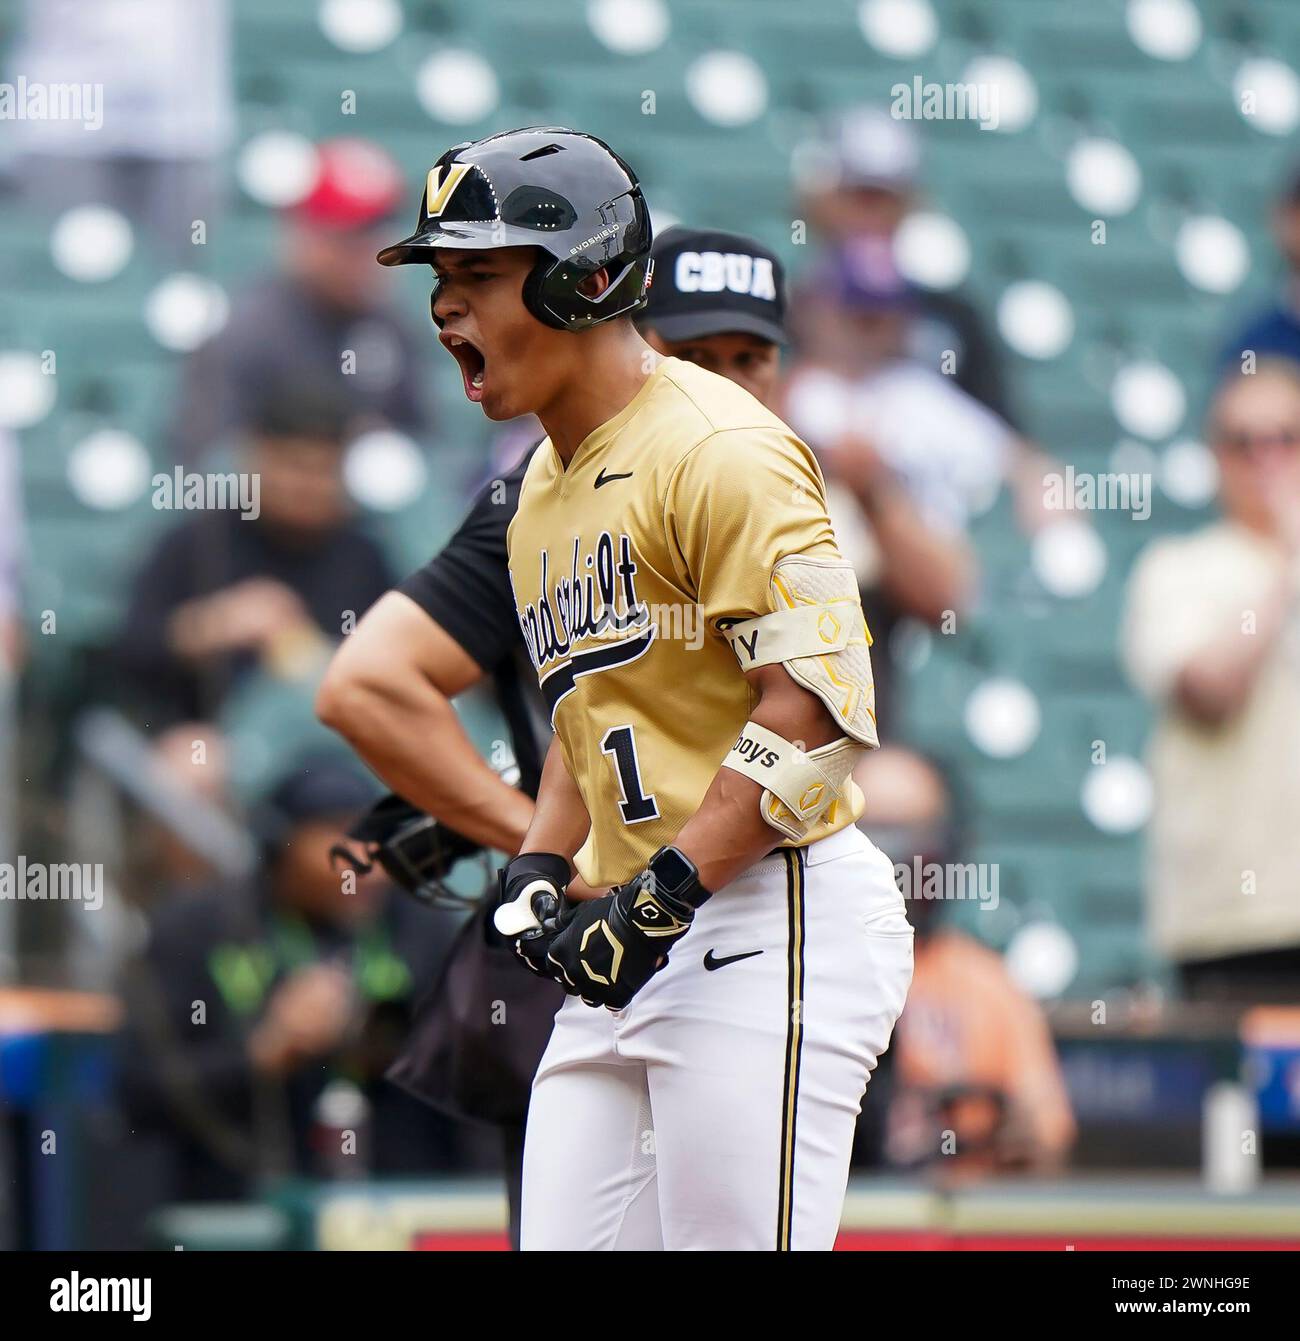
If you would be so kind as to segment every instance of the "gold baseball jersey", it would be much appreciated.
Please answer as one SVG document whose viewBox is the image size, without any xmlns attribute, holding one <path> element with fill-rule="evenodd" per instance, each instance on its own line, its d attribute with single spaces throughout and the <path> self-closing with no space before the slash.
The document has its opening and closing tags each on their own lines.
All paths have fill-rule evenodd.
<svg viewBox="0 0 1300 1341">
<path fill-rule="evenodd" d="M 640 871 L 657 848 L 672 842 L 699 805 L 757 702 L 722 629 L 774 611 L 772 568 L 794 554 L 839 559 L 819 467 L 810 450 L 785 424 L 737 384 L 680 359 L 663 359 L 629 405 L 585 439 L 566 468 L 547 439 L 535 452 L 523 479 L 518 509 L 508 532 L 509 564 L 518 617 L 567 765 L 591 817 L 591 831 L 575 862 L 584 879 L 598 886 L 621 883 Z M 852 783 L 801 841 L 808 844 L 850 824 L 861 814 L 862 797 Z"/>
</svg>

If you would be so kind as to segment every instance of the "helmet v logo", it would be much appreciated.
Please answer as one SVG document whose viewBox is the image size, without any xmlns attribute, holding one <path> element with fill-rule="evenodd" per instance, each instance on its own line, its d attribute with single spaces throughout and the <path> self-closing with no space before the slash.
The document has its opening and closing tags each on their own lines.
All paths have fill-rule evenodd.
<svg viewBox="0 0 1300 1341">
<path fill-rule="evenodd" d="M 466 163 L 457 163 L 449 165 L 444 177 L 440 168 L 436 166 L 429 171 L 426 183 L 426 197 L 425 212 L 430 217 L 436 217 L 442 214 L 458 186 L 473 165 Z"/>
</svg>

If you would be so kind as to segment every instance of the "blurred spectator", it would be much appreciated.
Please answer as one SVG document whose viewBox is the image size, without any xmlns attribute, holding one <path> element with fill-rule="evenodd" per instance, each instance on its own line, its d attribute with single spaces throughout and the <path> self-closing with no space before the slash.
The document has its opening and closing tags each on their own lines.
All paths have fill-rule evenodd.
<svg viewBox="0 0 1300 1341">
<path fill-rule="evenodd" d="M 330 647 L 392 583 L 393 575 L 381 550 L 349 517 L 350 507 L 342 475 L 346 410 L 330 395 L 287 387 L 261 409 L 235 466 L 244 480 L 258 483 L 256 512 L 224 508 L 194 513 L 162 537 L 135 578 L 118 649 L 125 680 L 152 727 L 183 719 L 211 719 L 238 681 L 258 665 L 284 678 L 299 679 L 326 661 Z"/>
<path fill-rule="evenodd" d="M 1183 986 L 1190 996 L 1242 1001 L 1300 1001 L 1300 662 L 1300 365 L 1280 360 L 1262 362 L 1253 375 L 1231 374 L 1211 407 L 1208 435 L 1219 465 L 1223 519 L 1189 534 L 1156 540 L 1142 553 L 1130 580 L 1122 641 L 1132 679 L 1156 703 L 1159 715 L 1148 758 L 1155 788 L 1155 810 L 1150 829 L 1150 923 L 1156 944 L 1180 966 Z"/>
<path fill-rule="evenodd" d="M 883 724 L 898 720 L 889 696 L 896 685 L 890 671 L 889 644 L 894 627 L 906 615 L 934 625 L 968 605 L 975 579 L 975 560 L 965 535 L 971 515 L 990 505 L 1017 454 L 1015 435 L 1005 423 L 942 374 L 906 357 L 906 332 L 916 310 L 916 298 L 898 274 L 888 243 L 867 237 L 840 249 L 817 270 L 818 283 L 805 294 L 828 351 L 820 357 L 804 353 L 794 364 L 785 389 L 784 417 L 818 454 L 827 477 L 831 515 L 845 556 L 855 565 L 875 646 L 879 715 Z"/>
<path fill-rule="evenodd" d="M 910 750 L 888 746 L 863 757 L 854 773 L 867 801 L 859 826 L 895 863 L 916 935 L 914 978 L 906 1006 L 895 1031 L 885 1151 L 889 1163 L 908 1166 L 926 1164 L 961 1175 L 1000 1169 L 1046 1169 L 1060 1162 L 1073 1142 L 1076 1126 L 1043 1010 L 1014 985 L 999 955 L 962 931 L 944 927 L 945 901 L 927 897 L 914 884 L 918 869 L 928 890 L 936 868 L 945 873 L 963 860 L 961 825 L 947 781 L 933 764 Z M 950 1150 L 942 1144 L 946 1131 L 954 1134 Z"/>
<path fill-rule="evenodd" d="M 908 356 L 906 335 L 917 311 L 915 297 L 897 271 L 889 246 L 878 239 L 860 239 L 835 251 L 816 272 L 817 287 L 807 298 L 830 349 L 821 356 L 802 354 L 791 371 L 785 406 L 791 426 L 821 451 L 829 469 L 849 481 L 864 474 L 870 478 L 885 467 L 902 482 L 927 525 L 960 535 L 973 514 L 989 506 L 1014 463 L 1017 437 L 1007 423 L 964 392 L 954 379 Z"/>
<path fill-rule="evenodd" d="M 1241 370 L 1243 356 L 1248 350 L 1254 354 L 1257 361 L 1272 356 L 1300 361 L 1300 170 L 1296 170 L 1273 208 L 1271 218 L 1274 237 L 1287 269 L 1287 274 L 1277 299 L 1249 320 L 1234 338 L 1228 341 L 1221 353 L 1221 364 L 1225 370 Z"/>
<path fill-rule="evenodd" d="M 317 178 L 308 195 L 285 213 L 279 270 L 259 277 L 235 298 L 225 327 L 186 359 L 169 438 L 176 459 L 193 463 L 209 446 L 244 428 L 255 408 L 287 382 L 330 386 L 349 411 L 351 432 L 387 425 L 421 438 L 430 425 L 423 385 L 428 341 L 418 341 L 388 301 L 389 272 L 375 263 L 375 253 L 390 234 L 392 215 L 405 200 L 405 184 L 397 165 L 378 147 L 358 138 L 329 141 L 319 146 Z"/>
<path fill-rule="evenodd" d="M 20 39 L 11 56 L 9 80 L 23 75 L 28 91 L 39 87 L 49 100 L 75 95 L 70 112 L 14 120 L 6 131 L 19 160 L 18 173 L 30 200 L 37 206 L 62 210 L 91 203 L 109 204 L 150 233 L 154 245 L 173 258 L 192 252 L 192 223 L 210 219 L 218 197 L 218 157 L 229 147 L 234 127 L 226 0 L 95 0 L 26 0 Z"/>
<path fill-rule="evenodd" d="M 917 206 L 921 148 L 913 128 L 880 108 L 865 106 L 849 110 L 835 121 L 824 138 L 801 148 L 793 163 L 803 210 L 814 231 L 835 250 L 864 237 L 890 241 L 891 248 L 906 217 Z M 953 351 L 956 361 L 954 375 L 958 386 L 1008 422 L 1013 421 L 1005 389 L 1000 350 L 988 334 L 974 306 L 958 295 L 908 287 L 915 319 L 907 325 L 905 353 L 930 370 L 939 370 L 945 351 Z M 819 324 L 816 311 L 807 305 L 801 288 L 794 309 L 796 342 L 816 358 L 835 351 L 839 339 L 853 331 L 831 332 Z"/>
<path fill-rule="evenodd" d="M 147 947 L 123 979 L 129 1017 L 122 1050 L 122 1097 L 135 1134 L 163 1148 L 168 1155 L 165 1200 L 239 1199 L 252 1195 L 260 1178 L 274 1174 L 425 1173 L 454 1163 L 450 1124 L 381 1078 L 409 1024 L 412 1000 L 429 984 L 446 948 L 453 925 L 375 878 L 332 871 L 328 854 L 357 810 L 375 799 L 377 787 L 349 763 L 314 757 L 293 766 L 255 817 L 264 862 L 252 889 L 219 885 L 163 906 L 153 919 Z M 351 1157 L 322 1141 L 338 1100 L 341 1080 L 359 1145 Z"/>
</svg>

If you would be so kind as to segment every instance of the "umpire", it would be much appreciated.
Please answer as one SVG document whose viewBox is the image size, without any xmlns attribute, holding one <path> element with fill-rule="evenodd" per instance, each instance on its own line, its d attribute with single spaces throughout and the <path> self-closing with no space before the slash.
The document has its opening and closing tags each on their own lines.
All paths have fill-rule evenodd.
<svg viewBox="0 0 1300 1341">
<path fill-rule="evenodd" d="M 459 528 L 439 554 L 378 601 L 339 648 L 320 688 L 316 707 L 322 721 L 345 737 L 359 754 L 414 809 L 397 806 L 353 831 L 366 844 L 390 845 L 389 874 L 425 864 L 435 878 L 459 854 L 480 847 L 516 855 L 532 816 L 533 802 L 551 732 L 517 620 L 507 564 L 507 534 L 531 450 L 511 472 L 483 487 Z M 517 1244 L 524 1125 L 531 1082 L 563 994 L 554 982 L 520 971 L 510 942 L 500 942 L 490 926 L 490 898 L 468 920 L 442 974 L 423 1002 L 408 1047 L 389 1077 L 454 1117 L 495 1123 L 503 1129 L 512 1241 Z M 781 264 L 769 250 L 745 236 L 673 228 L 654 247 L 658 277 L 637 323 L 655 347 L 710 367 L 764 398 L 773 391 L 783 332 L 784 300 Z M 450 700 L 489 680 L 510 732 L 520 774 L 516 788 L 477 754 Z M 424 811 L 438 822 L 431 847 L 418 838 L 415 858 L 404 857 L 399 817 Z"/>
</svg>

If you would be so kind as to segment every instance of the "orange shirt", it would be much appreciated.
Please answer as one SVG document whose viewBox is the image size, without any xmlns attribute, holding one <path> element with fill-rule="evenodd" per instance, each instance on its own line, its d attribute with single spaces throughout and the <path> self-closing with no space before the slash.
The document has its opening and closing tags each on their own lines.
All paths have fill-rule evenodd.
<svg viewBox="0 0 1300 1341">
<path fill-rule="evenodd" d="M 902 1086 L 931 1089 L 961 1085 L 984 1086 L 1002 1091 L 1031 1130 L 1040 1151 L 1062 1151 L 1073 1141 L 1075 1126 L 1054 1046 L 1041 1007 L 1014 985 L 999 955 L 967 935 L 954 931 L 943 931 L 917 941 L 914 974 L 908 1001 L 896 1029 L 897 1077 Z"/>
</svg>

